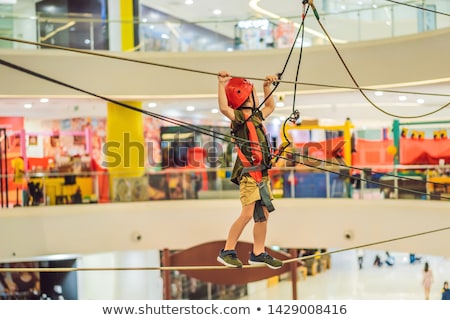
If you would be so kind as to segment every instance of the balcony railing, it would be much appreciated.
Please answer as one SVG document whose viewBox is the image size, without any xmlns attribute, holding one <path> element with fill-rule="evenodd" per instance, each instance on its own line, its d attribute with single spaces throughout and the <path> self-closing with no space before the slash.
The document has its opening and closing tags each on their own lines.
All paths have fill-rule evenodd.
<svg viewBox="0 0 450 320">
<path fill-rule="evenodd" d="M 300 15 L 277 19 L 266 17 L 244 21 L 232 20 L 211 20 L 188 23 L 182 20 L 166 15 L 162 18 L 154 19 L 151 14 L 153 9 L 143 6 L 140 19 L 134 21 L 135 45 L 127 49 L 131 51 L 158 51 L 173 52 L 251 50 L 282 48 L 291 47 L 301 23 Z M 90 14 L 43 15 L 35 12 L 34 7 L 25 10 L 34 14 L 19 14 L 12 10 L 8 11 L 0 6 L 0 36 L 4 38 L 0 43 L 0 48 L 25 49 L 47 48 L 51 46 L 60 46 L 88 50 L 99 50 L 122 51 L 122 40 L 119 36 L 124 25 L 129 25 L 130 21 L 111 20 Z M 423 1 L 406 1 L 402 4 L 387 1 L 382 5 L 367 8 L 320 13 L 320 22 L 334 41 L 344 43 L 395 37 L 450 27 L 450 0 L 425 0 Z M 312 12 L 305 19 L 305 36 L 302 42 L 304 46 L 313 46 L 329 44 L 327 39 Z M 298 39 L 296 46 L 302 45 Z M 17 41 L 5 40 L 5 38 L 18 40 Z"/>
<path fill-rule="evenodd" d="M 2 207 L 74 204 L 143 201 L 214 199 L 240 199 L 238 186 L 230 182 L 231 168 L 220 168 L 216 169 L 167 169 L 155 172 L 149 172 L 140 177 L 132 177 L 104 172 L 56 173 L 46 172 L 28 172 L 22 184 L 16 184 L 12 175 L 2 177 Z M 368 167 L 351 173 L 347 170 L 335 170 L 323 171 L 319 168 L 307 169 L 301 167 L 289 168 L 273 168 L 269 173 L 274 198 L 345 198 L 378 200 L 393 199 L 450 200 L 450 165 L 440 166 L 433 165 L 411 166 L 390 166 L 385 173 L 372 172 Z"/>
</svg>

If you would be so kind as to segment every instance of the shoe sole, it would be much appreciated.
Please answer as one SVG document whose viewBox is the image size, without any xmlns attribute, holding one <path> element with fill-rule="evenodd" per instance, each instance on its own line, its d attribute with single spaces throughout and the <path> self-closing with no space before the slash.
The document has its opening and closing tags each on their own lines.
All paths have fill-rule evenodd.
<svg viewBox="0 0 450 320">
<path fill-rule="evenodd" d="M 279 269 L 283 267 L 283 265 L 279 266 L 280 267 L 273 266 L 264 262 L 263 262 L 248 260 L 248 263 L 251 265 L 264 265 L 272 269 Z"/>
<path fill-rule="evenodd" d="M 240 265 L 235 265 L 228 263 L 219 256 L 217 257 L 217 261 L 226 266 L 232 268 L 242 268 L 242 265 L 238 266 Z"/>
</svg>

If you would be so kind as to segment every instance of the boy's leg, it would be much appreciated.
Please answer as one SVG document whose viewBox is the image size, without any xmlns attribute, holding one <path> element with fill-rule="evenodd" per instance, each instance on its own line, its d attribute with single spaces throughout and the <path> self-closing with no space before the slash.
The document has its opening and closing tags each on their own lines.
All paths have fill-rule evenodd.
<svg viewBox="0 0 450 320">
<path fill-rule="evenodd" d="M 266 207 L 263 207 L 263 209 L 266 220 L 262 222 L 255 222 L 253 230 L 254 243 L 253 248 L 253 253 L 256 255 L 265 252 L 265 243 L 267 231 L 267 224 L 269 216 L 269 215 L 268 211 Z"/>
<path fill-rule="evenodd" d="M 229 250 L 235 249 L 238 240 L 241 234 L 245 227 L 252 218 L 253 216 L 254 207 L 255 203 L 253 203 L 243 207 L 240 216 L 235 220 L 230 229 L 224 249 Z"/>
<path fill-rule="evenodd" d="M 249 264 L 262 264 L 267 266 L 273 269 L 277 269 L 283 267 L 283 262 L 279 260 L 274 258 L 265 252 L 265 242 L 267 230 L 267 223 L 269 214 L 267 208 L 263 206 L 264 213 L 267 221 L 259 222 L 255 222 L 253 231 L 254 241 L 253 252 L 251 252 L 248 260 Z"/>
<path fill-rule="evenodd" d="M 225 245 L 224 249 L 221 250 L 216 260 L 226 266 L 230 267 L 241 268 L 243 264 L 238 258 L 235 249 L 238 240 L 243 230 L 253 216 L 254 203 L 243 207 L 240 215 L 231 226 Z"/>
</svg>

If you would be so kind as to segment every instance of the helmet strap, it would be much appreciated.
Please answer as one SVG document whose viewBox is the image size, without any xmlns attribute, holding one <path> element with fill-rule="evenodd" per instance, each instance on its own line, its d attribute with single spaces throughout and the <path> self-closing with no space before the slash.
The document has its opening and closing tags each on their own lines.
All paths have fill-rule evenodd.
<svg viewBox="0 0 450 320">
<path fill-rule="evenodd" d="M 251 93 L 252 97 L 253 109 L 257 108 L 256 107 L 255 98 L 253 89 Z"/>
</svg>

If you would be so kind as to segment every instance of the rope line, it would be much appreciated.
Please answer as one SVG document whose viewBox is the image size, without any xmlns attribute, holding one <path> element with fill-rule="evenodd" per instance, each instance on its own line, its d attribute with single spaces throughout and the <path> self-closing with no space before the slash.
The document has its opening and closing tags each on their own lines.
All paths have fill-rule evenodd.
<svg viewBox="0 0 450 320">
<path fill-rule="evenodd" d="M 384 240 L 370 243 L 357 246 L 349 247 L 348 248 L 335 250 L 303 257 L 289 259 L 282 261 L 285 263 L 292 263 L 290 262 L 305 260 L 317 257 L 334 254 L 347 251 L 373 246 L 386 243 L 391 242 L 402 240 L 414 237 L 421 236 L 433 233 L 445 231 L 450 229 L 450 226 L 445 227 L 433 230 L 417 233 L 409 235 L 392 238 L 388 240 Z"/>
<path fill-rule="evenodd" d="M 54 45 L 7 37 L 0 36 L 0 40 L 15 42 L 60 50 L 83 54 L 91 55 L 106 58 L 142 64 L 165 68 L 207 75 L 218 76 L 217 72 L 210 72 L 196 69 L 188 68 L 153 62 L 136 59 L 121 57 L 110 54 L 103 53 Z M 295 84 L 307 86 L 312 86 L 337 89 L 339 89 L 373 91 L 381 91 L 389 93 L 397 93 L 417 95 L 421 95 L 443 97 L 450 97 L 450 94 L 426 92 L 408 91 L 372 88 L 366 87 L 362 87 L 346 86 L 326 84 L 306 82 L 298 82 L 287 80 L 280 80 L 276 82 L 287 84 Z M 239 75 L 232 75 L 232 77 L 246 78 L 247 79 L 257 81 L 264 81 L 264 78 Z"/>
<path fill-rule="evenodd" d="M 363 89 L 361 89 L 357 81 L 350 70 L 342 56 L 336 46 L 334 42 L 320 20 L 318 13 L 312 0 L 310 0 L 310 5 L 312 8 L 317 21 L 319 25 L 329 41 L 336 53 L 339 59 L 346 70 L 349 76 L 359 92 L 365 99 L 369 104 L 379 111 L 389 116 L 397 118 L 409 119 L 413 119 L 422 118 L 436 113 L 446 108 L 450 105 L 450 101 L 437 109 L 423 114 L 411 116 L 403 116 L 388 112 L 382 108 L 376 105 L 366 94 Z"/>
<path fill-rule="evenodd" d="M 385 0 L 385 1 L 393 3 L 400 5 L 411 7 L 417 9 L 424 11 L 426 11 L 437 14 L 448 16 L 450 17 L 450 14 L 428 8 L 410 4 L 408 3 L 396 1 L 390 0 Z"/>
<path fill-rule="evenodd" d="M 385 187 L 400 191 L 404 191 L 410 193 L 426 196 L 432 196 L 436 198 L 450 200 L 450 197 L 439 195 L 433 195 L 429 193 L 388 184 L 379 181 L 375 181 L 369 178 L 364 178 L 353 176 L 349 174 L 344 173 L 325 168 L 322 166 L 316 166 L 307 164 L 307 163 L 295 160 L 291 160 L 290 158 L 279 156 L 279 158 L 299 164 L 305 165 L 305 166 L 338 175 L 342 177 L 348 178 L 356 180 L 363 182 L 369 182 L 377 185 L 380 187 Z M 363 169 L 352 166 L 330 161 L 318 159 L 297 153 L 291 152 L 292 155 L 299 155 L 302 157 L 316 161 L 350 169 L 365 171 Z M 405 180 L 417 182 L 418 181 L 435 185 L 445 186 L 446 188 L 447 184 L 445 183 L 433 182 L 426 180 L 418 180 L 413 178 L 394 175 L 395 174 L 383 173 L 371 171 L 371 173 L 378 173 L 383 175 L 393 177 L 405 181 Z M 287 153 L 291 153 L 286 151 L 285 151 Z"/>
<path fill-rule="evenodd" d="M 390 116 L 409 119 L 423 117 L 436 113 L 450 105 L 450 102 L 436 110 L 419 116 L 401 116 L 389 113 L 375 105 L 367 96 L 364 91 L 377 90 L 373 88 L 362 88 L 358 84 L 320 20 L 314 5 L 311 0 L 310 3 L 319 24 L 329 40 L 356 87 L 340 86 L 335 86 L 320 84 L 302 83 L 297 81 L 286 81 L 280 79 L 272 92 L 274 91 L 279 83 L 285 83 L 327 87 L 345 89 L 353 89 L 358 90 L 369 103 L 378 110 Z M 177 267 L 153 267 L 131 268 L 1 268 L 2 272 L 13 272 L 30 271 L 53 272 L 92 271 L 111 271 L 140 270 L 144 271 L 155 270 L 195 270 L 228 269 L 228 267 L 222 266 L 179 266 Z M 139 109 L 109 98 L 98 95 L 26 69 L 12 64 L 1 59 L 1 63 L 12 68 L 73 89 L 133 110 L 144 113 L 155 118 L 183 126 L 191 129 L 195 127 L 191 124 L 178 120 L 173 119 Z M 63 47 L 4 37 L 0 37 L 0 40 L 14 41 L 23 43 L 86 54 L 132 62 L 139 63 L 166 68 L 217 76 L 217 73 L 191 69 L 163 64 L 120 57 L 94 52 Z M 385 243 L 442 231 L 450 229 L 450 227 L 443 228 L 385 240 L 338 250 L 296 258 L 284 260 L 284 263 L 289 263 L 337 253 L 364 247 L 372 246 Z M 393 90 L 382 90 L 386 92 L 404 93 L 443 96 L 450 96 L 450 95 L 434 94 Z M 214 135 L 221 134 L 198 126 L 194 131 L 210 135 L 212 131 Z M 264 267 L 258 265 L 245 265 L 244 268 Z M 265 80 L 260 78 L 244 77 L 251 80 Z M 318 169 L 326 171 L 323 167 Z M 321 162 L 325 160 L 315 159 Z M 295 160 L 294 163 L 302 163 Z M 313 158 L 302 155 L 302 157 Z M 290 158 L 285 160 L 293 161 Z M 332 171 L 333 173 L 340 174 L 340 173 Z M 375 183 L 375 181 L 365 180 Z M 427 10 L 425 7 L 420 9 Z"/>
<path fill-rule="evenodd" d="M 301 47 L 299 58 L 297 66 L 297 70 L 294 88 L 292 114 L 284 121 L 283 128 L 283 134 L 288 143 L 280 147 L 279 153 L 281 154 L 290 144 L 290 142 L 286 135 L 285 130 L 287 120 L 291 119 L 294 115 L 297 116 L 296 121 L 298 118 L 299 113 L 295 111 L 295 104 L 297 85 L 298 76 L 303 49 L 304 31 L 304 20 L 306 13 L 309 8 L 305 9 L 305 4 L 303 4 L 304 13 L 302 14 L 303 18 L 302 22 L 299 28 L 291 46 L 288 56 L 284 64 L 282 71 L 278 75 L 278 79 L 282 79 L 283 75 L 286 70 L 295 47 L 295 45 L 300 34 L 302 34 Z M 271 91 L 257 107 L 253 109 L 251 115 L 247 118 L 244 121 L 241 125 L 244 125 L 253 118 L 265 103 L 273 94 L 277 88 L 280 83 L 279 81 L 274 83 L 274 87 Z M 279 156 L 274 159 L 279 160 Z"/>
<path fill-rule="evenodd" d="M 229 269 L 233 270 L 237 268 L 232 268 L 221 265 L 212 265 L 210 266 L 175 266 L 141 267 L 63 267 L 58 267 L 54 268 L 44 267 L 38 267 L 22 268 L 24 267 L 12 268 L 8 267 L 4 268 L 0 268 L 1 272 L 75 272 L 98 271 L 167 271 L 200 270 L 218 270 Z M 354 250 L 360 248 L 364 248 L 381 244 L 397 241 L 424 235 L 446 231 L 450 229 L 450 226 L 442 228 L 427 231 L 389 239 L 351 247 L 321 253 L 283 260 L 283 265 L 295 262 L 303 261 L 323 256 Z M 265 267 L 265 265 L 243 265 L 243 268 L 260 268 Z"/>
<path fill-rule="evenodd" d="M 289 121 L 295 124 L 299 120 L 300 116 L 300 112 L 295 109 L 297 92 L 297 85 L 300 68 L 303 55 L 304 41 L 304 33 L 305 29 L 304 25 L 306 16 L 309 10 L 310 6 L 306 6 L 306 2 L 303 0 L 302 12 L 302 16 L 301 14 L 302 19 L 300 27 L 298 32 L 293 42 L 291 49 L 291 53 L 292 53 L 300 33 L 300 29 L 302 34 L 296 73 L 295 80 L 291 115 L 284 120 L 282 127 L 282 133 L 287 143 L 281 145 L 279 151 L 280 157 L 291 144 L 291 142 L 287 135 L 286 129 L 288 121 Z M 276 156 L 275 161 L 276 162 L 281 158 Z M 283 72 L 284 72 L 287 66 L 287 62 L 284 67 Z"/>
<path fill-rule="evenodd" d="M 14 69 L 68 88 L 79 91 L 84 93 L 115 104 L 128 109 L 145 114 L 152 117 L 177 125 L 196 132 L 217 138 L 223 141 L 230 142 L 234 139 L 234 143 L 249 143 L 249 140 L 228 135 L 209 129 L 198 126 L 179 120 L 164 116 L 145 110 L 140 109 L 122 102 L 100 95 L 94 93 L 66 83 L 31 70 L 0 59 L 0 63 L 6 66 Z M 346 174 L 321 167 L 304 162 L 287 158 L 280 155 L 270 153 L 269 155 L 278 159 L 282 159 L 304 165 L 309 167 L 336 174 L 361 181 L 369 182 L 403 191 L 430 196 L 429 194 L 418 191 L 400 187 L 387 185 L 382 183 L 358 177 L 353 177 L 349 174 Z M 294 156 L 298 156 L 321 163 L 325 163 L 358 170 L 364 170 L 364 169 L 324 160 L 293 152 L 283 151 Z M 413 179 L 405 177 L 399 177 L 392 175 L 393 176 L 404 180 Z M 446 185 L 442 183 L 426 182 L 436 185 Z M 441 199 L 449 199 L 444 196 L 440 196 Z"/>
</svg>

